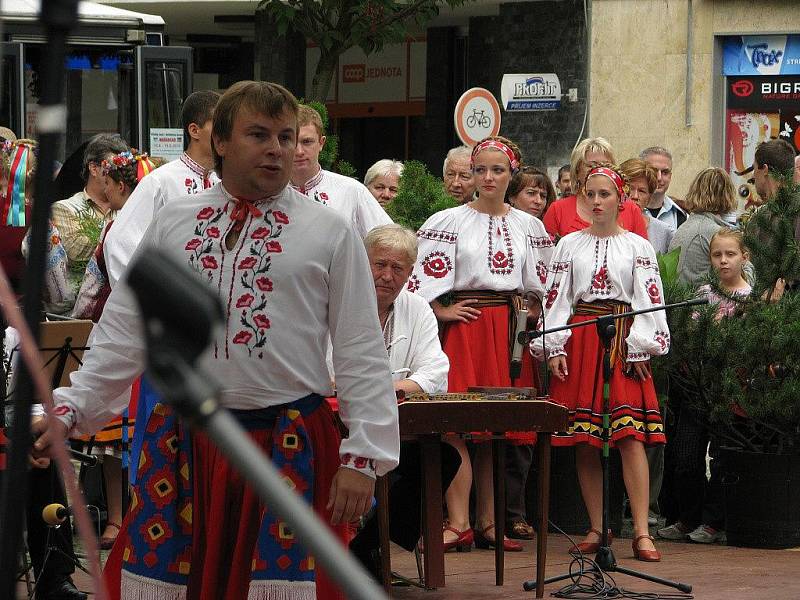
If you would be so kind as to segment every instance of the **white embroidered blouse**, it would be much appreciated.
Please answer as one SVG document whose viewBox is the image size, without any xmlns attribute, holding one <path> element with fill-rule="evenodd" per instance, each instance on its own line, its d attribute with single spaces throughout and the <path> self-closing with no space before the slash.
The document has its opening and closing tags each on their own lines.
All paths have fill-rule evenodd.
<svg viewBox="0 0 800 600">
<path fill-rule="evenodd" d="M 627 231 L 614 236 L 599 238 L 584 230 L 566 235 L 558 243 L 550 266 L 544 305 L 545 313 L 544 325 L 547 330 L 566 325 L 576 305 L 580 302 L 606 301 L 611 300 L 630 304 L 633 311 L 664 304 L 662 285 L 656 256 L 652 246 L 646 239 Z M 651 355 L 663 355 L 669 351 L 670 337 L 664 310 L 635 316 L 626 340 L 628 348 L 627 360 L 632 362 L 649 360 Z M 570 329 L 545 335 L 544 340 L 548 358 L 559 355 L 566 355 L 565 346 L 571 334 Z M 539 357 L 543 356 L 542 337 L 531 343 L 533 353 Z"/>
<path fill-rule="evenodd" d="M 239 238 L 231 251 L 223 243 L 235 222 L 230 216 L 237 202 L 219 184 L 208 190 L 166 205 L 156 216 L 138 251 L 155 244 L 187 262 L 219 294 L 228 317 L 199 363 L 222 384 L 221 404 L 227 408 L 254 409 L 287 403 L 315 392 L 324 396 L 332 393 L 325 361 L 326 338 L 330 334 L 341 402 L 340 414 L 350 433 L 339 449 L 343 463 L 352 468 L 364 468 L 363 461 L 350 461 L 351 457 L 366 458 L 380 475 L 396 467 L 399 451 L 397 406 L 377 312 L 374 287 L 362 241 L 340 216 L 287 187 L 277 196 L 258 204 L 258 211 L 247 211 Z M 113 289 L 80 370 L 71 375 L 71 387 L 54 391 L 58 416 L 82 433 L 92 432 L 126 408 L 116 397 L 145 369 L 145 345 L 136 303 L 124 281 Z"/>
<path fill-rule="evenodd" d="M 208 171 L 184 153 L 178 159 L 168 162 L 144 177 L 138 184 L 123 207 L 115 217 L 115 227 L 109 231 L 104 244 L 104 256 L 111 286 L 114 287 L 122 276 L 132 256 L 142 239 L 156 212 L 170 200 L 180 197 L 199 193 L 217 183 L 219 179 L 213 171 Z"/>
<path fill-rule="evenodd" d="M 503 217 L 492 216 L 479 212 L 466 204 L 436 213 L 425 222 L 417 233 L 419 244 L 418 259 L 408 283 L 408 289 L 419 294 L 430 302 L 449 291 L 476 290 L 534 292 L 539 298 L 543 298 L 548 268 L 553 249 L 553 243 L 540 220 L 514 207 Z"/>
</svg>

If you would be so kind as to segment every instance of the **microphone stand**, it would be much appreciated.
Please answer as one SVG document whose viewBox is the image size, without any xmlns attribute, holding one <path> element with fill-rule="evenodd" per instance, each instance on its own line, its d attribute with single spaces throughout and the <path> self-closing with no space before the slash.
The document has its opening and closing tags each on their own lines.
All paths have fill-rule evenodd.
<svg viewBox="0 0 800 600">
<path fill-rule="evenodd" d="M 29 261 L 24 278 L 24 315 L 30 330 L 38 342 L 41 299 L 45 268 L 48 222 L 53 194 L 53 166 L 59 142 L 66 126 L 66 109 L 63 103 L 64 64 L 68 34 L 77 21 L 78 0 L 48 0 L 41 3 L 41 21 L 46 31 L 48 42 L 44 50 L 41 102 L 39 114 L 39 158 L 35 181 L 35 198 L 33 203 Z M 16 584 L 15 577 L 18 554 L 22 540 L 22 516 L 27 490 L 27 460 L 31 442 L 31 405 L 34 391 L 30 373 L 23 360 L 20 364 L 20 382 L 15 403 L 8 467 L 0 499 L 0 533 L 4 542 L 0 545 L 0 597 L 14 598 Z"/>
<path fill-rule="evenodd" d="M 586 326 L 595 325 L 603 347 L 602 365 L 603 381 L 602 445 L 601 454 L 602 486 L 602 525 L 600 546 L 595 557 L 594 565 L 582 573 L 595 571 L 618 572 L 676 589 L 687 594 L 691 592 L 693 586 L 654 576 L 618 565 L 610 545 L 608 533 L 610 525 L 610 499 L 609 455 L 611 430 L 610 419 L 610 383 L 613 370 L 611 363 L 611 346 L 617 331 L 616 320 L 653 312 L 707 304 L 708 298 L 697 298 L 691 300 L 647 308 L 618 314 L 604 315 L 597 318 L 553 328 L 548 330 L 520 332 L 518 338 L 521 343 L 528 342 L 543 335 Z M 544 584 L 565 580 L 574 577 L 574 572 L 545 579 Z M 523 590 L 528 591 L 536 590 L 537 583 L 534 579 L 523 582 Z"/>
</svg>

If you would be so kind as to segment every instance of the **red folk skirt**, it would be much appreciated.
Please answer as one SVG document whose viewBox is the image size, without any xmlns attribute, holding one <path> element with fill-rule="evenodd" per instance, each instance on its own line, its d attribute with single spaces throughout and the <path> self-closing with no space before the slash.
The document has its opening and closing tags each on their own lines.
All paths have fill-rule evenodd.
<svg viewBox="0 0 800 600">
<path fill-rule="evenodd" d="M 186 596 L 187 600 L 241 600 L 248 597 L 252 559 L 262 518 L 263 507 L 257 495 L 204 433 L 192 433 L 193 488 L 191 568 Z M 333 479 L 340 465 L 338 452 L 341 439 L 329 406 L 324 402 L 319 408 L 305 418 L 305 425 L 313 446 L 314 462 L 313 509 L 328 524 L 333 514 L 326 508 Z M 129 520 L 126 515 L 121 531 L 105 565 L 104 576 L 111 600 L 120 600 L 122 557 L 128 536 L 142 534 L 128 530 Z M 320 600 L 344 600 L 345 596 L 320 567 L 315 565 L 316 597 Z M 272 428 L 248 432 L 255 443 L 268 454 L 272 448 Z M 334 535 L 343 542 L 343 552 L 351 536 L 347 524 L 332 527 Z"/>
<path fill-rule="evenodd" d="M 570 409 L 568 432 L 553 434 L 552 445 L 571 446 L 580 443 L 587 443 L 598 448 L 602 448 L 603 383 L 602 362 L 603 348 L 595 326 L 590 325 L 573 329 L 566 346 L 568 376 L 564 382 L 553 376 L 550 381 L 550 395 L 554 401 Z M 624 357 L 627 351 L 622 343 L 630 328 L 630 320 L 624 327 L 618 327 L 618 337 L 615 344 L 617 350 L 611 354 L 613 366 L 609 399 L 611 433 L 610 442 L 612 448 L 617 440 L 631 436 L 647 445 L 665 444 L 664 428 L 652 379 L 640 380 L 624 374 Z M 574 314 L 569 323 L 575 323 L 597 318 L 598 314 Z"/>
<path fill-rule="evenodd" d="M 522 372 L 519 378 L 512 380 L 510 376 L 510 308 L 508 304 L 492 306 L 478 306 L 481 313 L 477 320 L 468 323 L 452 322 L 445 326 L 442 335 L 442 346 L 451 363 L 448 378 L 448 392 L 455 393 L 467 392 L 469 387 L 538 387 L 538 373 L 529 351 L 524 348 L 523 355 Z M 516 444 L 534 444 L 536 440 L 536 432 L 507 432 L 506 438 Z M 469 292 L 459 293 L 460 300 L 470 297 Z M 481 437 L 476 433 L 476 440 Z"/>
</svg>

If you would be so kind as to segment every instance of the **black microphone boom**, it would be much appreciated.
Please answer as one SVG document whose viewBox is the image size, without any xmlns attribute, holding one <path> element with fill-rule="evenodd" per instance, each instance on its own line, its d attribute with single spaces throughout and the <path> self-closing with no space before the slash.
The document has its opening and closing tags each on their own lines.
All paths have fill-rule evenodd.
<svg viewBox="0 0 800 600">
<path fill-rule="evenodd" d="M 546 330 L 531 330 L 518 333 L 517 341 L 521 344 L 525 344 L 544 335 L 574 328 L 577 326 L 586 326 L 598 323 L 602 320 L 606 321 L 610 318 L 616 319 L 620 319 L 657 311 L 709 304 L 708 298 L 703 297 L 675 303 L 655 306 L 644 309 L 606 316 L 596 319 L 581 322 L 580 324 L 570 324 Z"/>
</svg>

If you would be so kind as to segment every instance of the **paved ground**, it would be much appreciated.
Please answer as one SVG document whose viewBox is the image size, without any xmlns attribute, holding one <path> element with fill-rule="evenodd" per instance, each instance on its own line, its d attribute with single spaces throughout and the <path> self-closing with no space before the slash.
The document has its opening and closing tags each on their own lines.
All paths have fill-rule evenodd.
<svg viewBox="0 0 800 600">
<path fill-rule="evenodd" d="M 700 600 L 800 600 L 800 578 L 797 574 L 800 563 L 800 548 L 792 550 L 760 550 L 715 545 L 711 546 L 659 541 L 658 546 L 664 555 L 662 563 L 650 564 L 633 560 L 629 539 L 614 540 L 615 555 L 620 565 L 641 570 L 658 577 L 676 579 L 692 585 L 694 597 Z M 534 576 L 533 543 L 528 542 L 524 553 L 506 553 L 505 586 L 494 586 L 493 552 L 473 550 L 469 553 L 451 553 L 446 556 L 447 583 L 445 588 L 429 591 L 411 587 L 393 587 L 392 598 L 399 600 L 518 600 L 534 598 L 534 593 L 522 591 L 522 582 Z M 548 577 L 568 571 L 570 558 L 566 551 L 569 542 L 553 535 L 549 544 Z M 626 590 L 667 594 L 675 590 L 619 574 L 614 574 L 615 583 Z M 393 556 L 393 569 L 409 577 L 417 575 L 413 555 L 394 547 Z M 80 572 L 75 580 L 82 589 L 91 589 L 91 582 Z M 562 583 L 546 586 L 545 597 L 558 590 Z M 18 598 L 26 598 L 22 585 Z"/>
</svg>

